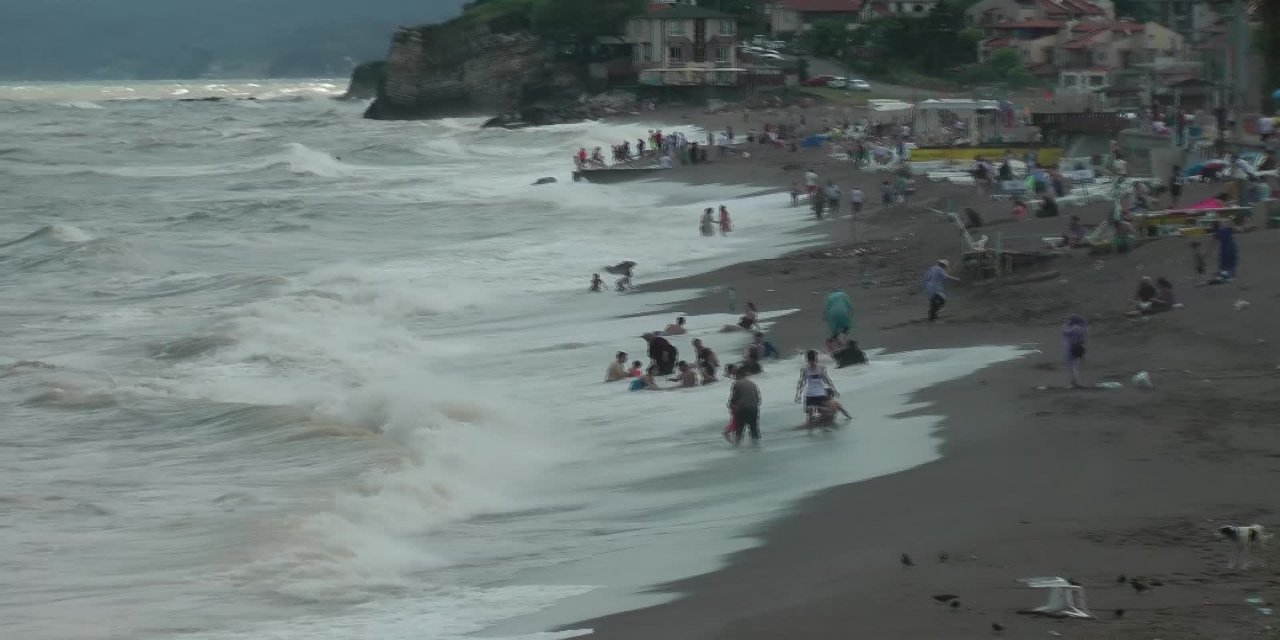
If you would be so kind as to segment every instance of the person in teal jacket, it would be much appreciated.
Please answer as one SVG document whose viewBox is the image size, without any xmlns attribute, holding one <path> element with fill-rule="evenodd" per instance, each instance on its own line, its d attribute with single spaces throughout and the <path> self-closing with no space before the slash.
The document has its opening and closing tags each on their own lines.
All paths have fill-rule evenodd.
<svg viewBox="0 0 1280 640">
<path fill-rule="evenodd" d="M 829 294 L 826 298 L 823 317 L 828 327 L 828 336 L 835 337 L 850 332 L 852 328 L 852 315 L 853 307 L 852 302 L 848 295 L 840 290 Z"/>
</svg>

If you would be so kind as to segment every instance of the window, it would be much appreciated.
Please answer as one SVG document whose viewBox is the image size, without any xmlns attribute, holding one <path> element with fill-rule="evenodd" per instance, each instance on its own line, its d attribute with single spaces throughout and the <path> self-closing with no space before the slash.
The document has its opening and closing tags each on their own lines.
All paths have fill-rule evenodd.
<svg viewBox="0 0 1280 640">
<path fill-rule="evenodd" d="M 1090 85 L 1096 87 L 1103 86 L 1104 82 L 1104 77 L 1099 75 L 1095 75 L 1090 78 Z"/>
<path fill-rule="evenodd" d="M 715 57 L 716 62 L 725 63 L 730 62 L 730 53 L 731 49 L 727 47 L 716 47 Z"/>
<path fill-rule="evenodd" d="M 669 60 L 673 63 L 683 62 L 684 58 L 684 52 L 682 47 L 670 47 L 668 53 Z"/>
<path fill-rule="evenodd" d="M 668 35 L 683 35 L 685 32 L 685 25 L 683 20 L 668 20 L 666 22 Z"/>
<path fill-rule="evenodd" d="M 1107 59 L 1107 55 L 1105 51 L 1096 51 L 1096 59 L 1100 62 L 1105 62 Z"/>
<path fill-rule="evenodd" d="M 720 20 L 719 31 L 720 35 L 731 36 L 735 35 L 735 22 L 732 20 Z"/>
<path fill-rule="evenodd" d="M 916 13 L 922 13 L 924 10 L 924 6 L 919 4 L 917 4 L 912 6 L 912 11 Z"/>
<path fill-rule="evenodd" d="M 652 43 L 643 43 L 642 47 L 643 51 L 643 62 L 653 62 L 653 47 Z"/>
</svg>

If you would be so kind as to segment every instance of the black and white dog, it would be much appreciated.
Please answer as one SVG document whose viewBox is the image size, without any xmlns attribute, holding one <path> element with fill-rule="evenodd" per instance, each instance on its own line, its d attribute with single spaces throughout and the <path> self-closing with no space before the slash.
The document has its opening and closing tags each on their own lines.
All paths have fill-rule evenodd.
<svg viewBox="0 0 1280 640">
<path fill-rule="evenodd" d="M 1233 568 L 1248 569 L 1252 563 L 1252 553 L 1255 547 L 1262 547 L 1272 536 L 1259 523 L 1247 526 L 1237 525 L 1230 525 L 1219 527 L 1217 531 L 1225 539 L 1233 543 L 1235 548 L 1229 560 L 1228 567 Z"/>
</svg>

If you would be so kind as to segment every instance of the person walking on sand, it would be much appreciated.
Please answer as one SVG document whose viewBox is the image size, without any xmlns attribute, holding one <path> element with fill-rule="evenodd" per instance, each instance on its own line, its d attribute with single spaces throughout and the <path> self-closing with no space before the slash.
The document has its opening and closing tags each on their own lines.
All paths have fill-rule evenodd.
<svg viewBox="0 0 1280 640">
<path fill-rule="evenodd" d="M 1217 284 L 1228 282 L 1236 277 L 1239 260 L 1238 249 L 1234 234 L 1234 230 L 1229 224 L 1225 224 L 1221 220 L 1213 222 L 1210 233 L 1216 244 L 1216 251 L 1218 259 L 1218 275 L 1210 282 Z"/>
<path fill-rule="evenodd" d="M 950 262 L 944 259 L 940 259 L 926 271 L 923 284 L 924 293 L 929 299 L 928 319 L 932 322 L 937 320 L 939 312 L 945 305 L 947 300 L 944 290 L 946 280 L 959 281 L 960 279 L 948 273 Z"/>
<path fill-rule="evenodd" d="M 840 191 L 833 180 L 828 182 L 824 190 L 824 194 L 827 200 L 828 209 L 833 217 L 839 214 L 841 195 Z"/>
<path fill-rule="evenodd" d="M 1086 353 L 1087 325 L 1083 317 L 1077 314 L 1071 314 L 1066 319 L 1061 331 L 1063 341 L 1064 355 L 1069 375 L 1069 385 L 1074 388 L 1080 388 L 1079 379 L 1079 366 Z"/>
<path fill-rule="evenodd" d="M 714 235 L 715 224 L 714 213 L 714 209 L 710 208 L 706 208 L 703 213 L 699 225 L 700 234 L 704 237 L 710 237 Z"/>
<path fill-rule="evenodd" d="M 855 186 L 850 189 L 849 193 L 852 215 L 855 217 L 860 214 L 862 209 L 865 198 L 865 196 L 862 190 L 856 186 Z"/>
<path fill-rule="evenodd" d="M 736 445 L 742 441 L 743 432 L 748 429 L 753 442 L 758 442 L 760 438 L 759 425 L 759 411 L 763 400 L 758 386 L 748 378 L 744 372 L 733 367 L 730 373 L 734 379 L 727 404 L 732 416 L 733 429 L 732 434 L 732 442 Z"/>
<path fill-rule="evenodd" d="M 850 298 L 844 291 L 835 291 L 826 297 L 823 317 L 828 329 L 828 336 L 833 338 L 848 333 L 852 328 L 852 314 L 853 306 Z"/>
<path fill-rule="evenodd" d="M 838 397 L 839 393 L 827 374 L 826 368 L 818 364 L 818 352 L 814 350 L 808 350 L 805 355 L 806 363 L 801 371 L 796 390 L 795 402 L 800 403 L 803 394 L 806 419 L 805 428 L 812 428 L 817 420 L 820 413 L 827 402 L 829 392 L 832 397 Z"/>
<path fill-rule="evenodd" d="M 729 212 L 724 204 L 719 207 L 719 218 L 718 222 L 721 236 L 726 236 L 728 233 L 733 231 L 733 226 Z"/>
</svg>

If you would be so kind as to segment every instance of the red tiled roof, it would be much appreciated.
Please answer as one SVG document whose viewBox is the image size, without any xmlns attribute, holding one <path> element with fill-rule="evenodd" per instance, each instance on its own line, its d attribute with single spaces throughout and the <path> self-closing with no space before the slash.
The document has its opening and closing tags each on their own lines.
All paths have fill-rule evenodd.
<svg viewBox="0 0 1280 640">
<path fill-rule="evenodd" d="M 1018 22 L 1013 22 L 997 23 L 985 25 L 985 28 L 992 29 L 1058 29 L 1065 25 L 1064 21 L 1045 19 L 1037 19 Z"/>
<path fill-rule="evenodd" d="M 1055 16 L 1086 15 L 1105 15 L 1105 11 L 1099 7 L 1086 0 L 1039 0 L 1039 5 L 1046 15 Z"/>
<path fill-rule="evenodd" d="M 1094 39 L 1103 33 L 1105 33 L 1105 30 L 1099 30 L 1073 39 L 1068 41 L 1062 45 L 1062 49 L 1083 49 L 1088 47 Z"/>
<path fill-rule="evenodd" d="M 856 12 L 860 11 L 864 0 L 784 0 L 783 7 L 802 13 L 823 13 Z"/>
<path fill-rule="evenodd" d="M 1087 21 L 1077 23 L 1072 27 L 1072 31 L 1078 33 L 1097 33 L 1105 31 L 1114 31 L 1119 33 L 1130 34 L 1143 32 L 1145 29 L 1145 25 L 1141 23 L 1121 21 L 1116 22 L 1106 21 Z"/>
</svg>

